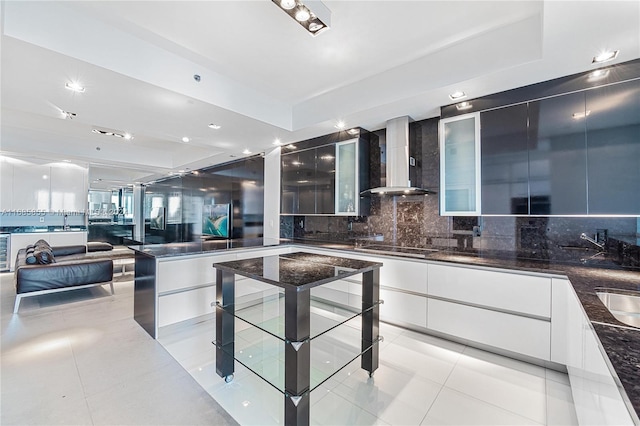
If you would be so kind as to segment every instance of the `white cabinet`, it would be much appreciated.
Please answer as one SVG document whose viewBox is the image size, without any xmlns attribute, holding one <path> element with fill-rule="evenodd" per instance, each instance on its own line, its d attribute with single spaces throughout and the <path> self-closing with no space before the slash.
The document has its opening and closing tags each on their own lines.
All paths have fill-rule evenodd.
<svg viewBox="0 0 640 426">
<path fill-rule="evenodd" d="M 551 278 L 525 275 L 507 271 L 502 272 L 463 267 L 431 264 L 428 269 L 429 295 L 498 309 L 533 316 L 547 318 L 551 318 Z"/>
<path fill-rule="evenodd" d="M 46 241 L 53 247 L 58 246 L 83 245 L 87 244 L 87 231 L 77 231 L 69 232 L 59 231 L 57 232 L 53 232 L 47 233 Z"/>
<path fill-rule="evenodd" d="M 427 294 L 427 264 L 420 262 L 415 262 L 407 260 L 384 259 L 383 266 L 380 270 L 380 283 L 382 286 L 411 291 L 422 294 Z"/>
<path fill-rule="evenodd" d="M 12 209 L 13 174 L 13 165 L 5 158 L 0 156 L 0 211 L 8 211 Z"/>
<path fill-rule="evenodd" d="M 481 211 L 480 204 L 480 163 L 480 113 L 473 113 L 440 120 L 440 214 L 444 216 L 463 215 L 479 215 Z"/>
<path fill-rule="evenodd" d="M 632 425 L 633 421 L 621 394 L 623 390 L 619 389 L 608 364 L 608 359 L 578 298 L 569 281 L 553 278 L 552 334 L 551 360 L 567 366 L 576 413 L 580 424 L 595 425 Z"/>
<path fill-rule="evenodd" d="M 44 212 L 55 211 L 79 212 L 84 213 L 87 208 L 88 180 L 88 173 L 86 167 L 70 163 L 57 163 L 29 162 L 22 160 L 15 160 L 11 161 L 4 159 L 1 164 L 2 172 L 2 196 L 1 201 L 2 209 L 19 211 L 24 210 L 32 211 L 36 210 Z"/>
<path fill-rule="evenodd" d="M 402 325 L 407 325 L 427 328 L 427 298 L 419 296 L 391 290 L 381 289 L 379 298 L 385 301 L 380 307 L 380 320 Z"/>
<path fill-rule="evenodd" d="M 550 360 L 550 322 L 454 303 L 429 298 L 427 310 L 428 315 L 427 319 L 428 329 L 482 344 L 491 346 L 543 360 Z"/>
<path fill-rule="evenodd" d="M 50 208 L 50 175 L 51 169 L 48 165 L 28 164 L 14 164 L 13 186 L 12 193 L 12 209 L 17 210 L 37 210 L 47 212 Z"/>
<path fill-rule="evenodd" d="M 72 164 L 51 165 L 50 178 L 50 191 L 51 203 L 50 210 L 56 212 L 60 211 L 73 212 L 83 212 L 87 209 L 88 203 L 87 197 L 88 191 L 88 177 L 86 168 Z"/>
</svg>

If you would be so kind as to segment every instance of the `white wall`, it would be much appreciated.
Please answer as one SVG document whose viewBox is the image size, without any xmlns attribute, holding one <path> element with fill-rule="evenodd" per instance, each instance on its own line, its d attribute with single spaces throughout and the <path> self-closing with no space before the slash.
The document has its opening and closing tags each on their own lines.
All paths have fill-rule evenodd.
<svg viewBox="0 0 640 426">
<path fill-rule="evenodd" d="M 280 234 L 280 185 L 281 181 L 280 164 L 280 146 L 265 154 L 264 173 L 264 245 L 279 243 Z"/>
</svg>

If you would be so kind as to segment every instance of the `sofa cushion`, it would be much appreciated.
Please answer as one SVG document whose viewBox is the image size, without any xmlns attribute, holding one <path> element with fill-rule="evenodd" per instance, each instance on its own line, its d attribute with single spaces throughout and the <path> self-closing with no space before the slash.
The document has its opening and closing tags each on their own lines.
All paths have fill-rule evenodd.
<svg viewBox="0 0 640 426">
<path fill-rule="evenodd" d="M 90 252 L 105 251 L 109 251 L 113 250 L 113 246 L 109 243 L 105 242 L 88 242 L 87 245 L 87 251 Z"/>
<path fill-rule="evenodd" d="M 55 259 L 51 249 L 40 248 L 34 251 L 33 256 L 36 260 L 36 263 L 44 265 L 48 264 L 55 263 Z M 28 258 L 27 256 L 27 264 L 28 262 Z"/>
<path fill-rule="evenodd" d="M 50 248 L 50 246 L 48 242 L 42 239 L 39 240 L 35 242 L 34 247 L 41 247 Z"/>
</svg>

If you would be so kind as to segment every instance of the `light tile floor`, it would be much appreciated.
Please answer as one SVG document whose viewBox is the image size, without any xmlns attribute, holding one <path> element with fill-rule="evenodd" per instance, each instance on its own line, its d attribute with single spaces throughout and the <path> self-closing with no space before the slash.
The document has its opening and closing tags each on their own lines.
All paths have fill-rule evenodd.
<svg viewBox="0 0 640 426">
<path fill-rule="evenodd" d="M 215 374 L 214 319 L 208 318 L 163 330 L 160 341 L 154 341 L 132 320 L 133 286 L 126 275 L 116 285 L 116 297 L 111 297 L 106 289 L 90 289 L 24 299 L 19 316 L 12 315 L 14 297 L 13 274 L 0 274 L 1 370 L 0 424 L 105 424 L 132 425 L 155 424 L 229 424 L 266 425 L 283 423 L 282 394 L 242 366 L 237 364 L 233 382 L 227 383 Z M 577 423 L 567 375 L 561 373 L 382 323 L 381 332 L 385 339 L 380 348 L 380 367 L 371 379 L 359 366 L 359 359 L 353 362 L 311 393 L 311 424 L 318 425 L 388 424 L 393 425 L 506 425 L 527 424 L 572 425 Z M 347 326 L 357 327 L 356 321 Z"/>
<path fill-rule="evenodd" d="M 0 372 L 0 424 L 4 425 L 211 425 L 238 424 L 197 383 L 163 347 L 149 336 L 133 319 L 133 284 L 130 274 L 116 278 L 115 288 L 116 294 L 113 298 L 107 288 L 98 287 L 23 299 L 19 314 L 12 315 L 15 296 L 12 273 L 1 273 L 0 280 L 1 367 Z"/>
</svg>

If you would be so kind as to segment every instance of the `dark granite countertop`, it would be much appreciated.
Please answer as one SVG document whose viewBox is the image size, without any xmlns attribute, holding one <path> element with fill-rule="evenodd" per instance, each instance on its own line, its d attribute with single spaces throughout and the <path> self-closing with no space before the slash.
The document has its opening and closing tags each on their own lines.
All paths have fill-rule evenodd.
<svg viewBox="0 0 640 426">
<path fill-rule="evenodd" d="M 214 267 L 221 270 L 234 273 L 285 288 L 306 289 L 314 287 L 342 278 L 370 271 L 381 267 L 383 263 L 357 260 L 341 257 L 304 253 L 290 253 L 292 254 L 273 255 L 242 260 L 214 263 Z"/>
<path fill-rule="evenodd" d="M 191 255 L 202 254 L 210 252 L 222 251 L 236 249 L 263 246 L 263 238 L 254 238 L 252 239 L 209 240 L 193 242 L 188 242 L 161 244 L 133 245 L 128 247 L 137 252 L 156 258 Z"/>
</svg>

